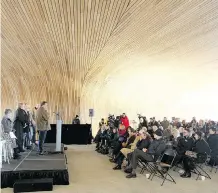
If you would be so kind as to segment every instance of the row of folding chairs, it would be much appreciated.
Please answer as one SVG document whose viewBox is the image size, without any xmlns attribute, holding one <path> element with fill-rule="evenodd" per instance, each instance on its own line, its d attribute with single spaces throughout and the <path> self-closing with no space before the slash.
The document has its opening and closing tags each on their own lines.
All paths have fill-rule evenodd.
<svg viewBox="0 0 218 193">
<path fill-rule="evenodd" d="M 145 162 L 144 160 L 140 159 L 139 160 L 139 165 L 141 168 L 141 172 L 139 173 L 143 174 L 146 169 L 150 174 L 149 179 L 152 181 L 154 177 L 155 176 L 163 179 L 161 186 L 163 186 L 163 185 L 166 180 L 169 181 L 170 181 L 176 184 L 176 182 L 175 180 L 169 173 L 170 170 L 173 166 L 174 161 L 176 157 L 176 151 L 175 151 L 172 149 L 168 149 L 154 162 Z"/>
<path fill-rule="evenodd" d="M 141 172 L 139 173 L 143 174 L 146 169 L 150 174 L 149 179 L 152 181 L 155 175 L 160 178 L 163 179 L 163 180 L 161 184 L 162 187 L 166 180 L 172 182 L 176 184 L 176 182 L 174 178 L 169 174 L 169 171 L 173 169 L 180 168 L 179 164 L 175 163 L 175 159 L 177 155 L 176 151 L 172 149 L 168 149 L 154 162 L 147 162 L 141 159 L 139 159 L 139 167 L 141 167 Z M 197 176 L 196 180 L 197 180 L 202 176 L 207 177 L 205 178 L 211 179 L 210 175 L 206 172 L 204 168 L 209 158 L 210 157 L 206 154 L 198 154 L 196 159 L 195 160 L 194 164 L 194 168 L 191 173 L 195 173 Z M 218 168 L 218 166 L 216 166 L 216 171 L 214 172 L 217 172 Z"/>
</svg>

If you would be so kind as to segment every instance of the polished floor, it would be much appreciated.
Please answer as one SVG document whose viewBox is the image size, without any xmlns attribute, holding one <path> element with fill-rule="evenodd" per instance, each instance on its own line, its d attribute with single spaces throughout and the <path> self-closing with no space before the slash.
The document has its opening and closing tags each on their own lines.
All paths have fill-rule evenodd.
<svg viewBox="0 0 218 193">
<path fill-rule="evenodd" d="M 183 179 L 179 177 L 178 173 L 172 171 L 172 175 L 175 177 L 177 184 L 173 184 L 170 182 L 166 182 L 163 187 L 160 186 L 161 180 L 155 177 L 152 182 L 145 177 L 146 173 L 142 175 L 138 174 L 138 178 L 134 179 L 126 179 L 125 174 L 121 171 L 112 171 L 113 164 L 108 161 L 108 157 L 100 154 L 94 151 L 94 145 L 90 145 L 88 146 L 69 146 L 67 151 L 69 172 L 70 176 L 70 186 L 54 186 L 54 193 L 118 193 L 122 192 L 129 193 L 184 193 L 218 193 L 218 173 L 211 174 L 212 180 L 207 179 L 203 181 L 202 180 L 196 181 L 194 176 L 190 179 Z M 3 189 L 1 193 L 11 193 L 14 191 L 11 189 Z"/>
</svg>

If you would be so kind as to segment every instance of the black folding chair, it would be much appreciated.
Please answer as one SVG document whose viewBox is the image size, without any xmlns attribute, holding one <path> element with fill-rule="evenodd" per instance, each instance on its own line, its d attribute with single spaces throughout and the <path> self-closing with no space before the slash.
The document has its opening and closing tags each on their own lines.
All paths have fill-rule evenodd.
<svg viewBox="0 0 218 193">
<path fill-rule="evenodd" d="M 210 172 L 212 172 L 215 167 L 215 173 L 217 173 L 218 169 L 218 155 L 214 157 L 212 157 L 213 161 L 213 163 L 212 163 Z"/>
<path fill-rule="evenodd" d="M 151 174 L 149 178 L 152 181 L 154 177 L 155 176 L 159 177 L 163 179 L 163 183 L 162 181 L 161 186 L 163 186 L 164 182 L 167 180 L 172 182 L 176 184 L 175 180 L 174 179 L 169 173 L 170 169 L 172 169 L 174 160 L 175 160 L 176 154 L 177 154 L 175 150 L 171 149 L 167 149 L 163 154 L 160 159 L 159 158 L 156 162 L 150 163 L 148 163 L 149 168 L 151 172 Z"/>
<path fill-rule="evenodd" d="M 148 169 L 148 162 L 145 161 L 140 159 L 139 157 L 138 164 L 138 165 L 141 169 L 140 174 L 143 174 L 145 170 L 148 170 L 150 172 Z"/>
<path fill-rule="evenodd" d="M 209 179 L 211 179 L 210 175 L 205 171 L 203 167 L 205 166 L 208 159 L 208 155 L 205 153 L 199 153 L 201 154 L 197 154 L 197 158 L 194 160 L 194 164 L 195 166 L 193 170 L 191 171 L 196 174 L 197 174 L 197 176 L 196 180 L 198 180 L 200 176 L 203 176 Z"/>
</svg>

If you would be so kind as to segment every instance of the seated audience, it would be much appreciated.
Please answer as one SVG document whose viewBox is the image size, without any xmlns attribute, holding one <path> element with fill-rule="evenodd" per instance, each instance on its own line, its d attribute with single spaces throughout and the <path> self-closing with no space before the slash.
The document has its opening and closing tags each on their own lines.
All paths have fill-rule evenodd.
<svg viewBox="0 0 218 193">
<path fill-rule="evenodd" d="M 171 133 L 174 139 L 177 139 L 180 135 L 179 129 L 177 129 L 177 128 L 172 126 L 171 124 L 169 127 L 171 131 Z"/>
<path fill-rule="evenodd" d="M 165 131 L 169 126 L 169 122 L 165 116 L 164 119 L 161 123 L 161 125 Z"/>
<path fill-rule="evenodd" d="M 97 144 L 99 141 L 101 130 L 101 125 L 103 125 L 99 122 L 98 132 L 97 133 L 94 139 L 94 142 Z"/>
<path fill-rule="evenodd" d="M 98 140 L 98 143 L 96 147 L 97 150 L 102 149 L 100 148 L 104 145 L 107 145 L 108 141 L 109 143 L 109 138 L 110 132 L 109 128 L 106 124 L 102 124 L 104 125 L 101 125 L 101 129 Z"/>
<path fill-rule="evenodd" d="M 211 150 L 211 158 L 209 162 L 209 164 L 213 166 L 214 165 L 218 165 L 218 134 L 216 134 L 216 127 L 211 127 L 209 130 L 209 134 L 210 134 L 207 141 Z"/>
<path fill-rule="evenodd" d="M 115 147 L 114 152 L 113 150 L 114 160 L 113 158 L 109 160 L 112 162 L 115 162 L 116 161 L 116 157 L 119 156 L 119 153 L 121 149 L 126 147 L 129 148 L 130 146 L 134 141 L 136 136 L 135 137 L 135 132 L 133 128 L 129 127 L 128 128 L 128 137 L 126 141 L 124 140 L 126 139 L 122 140 L 119 139 L 119 141 Z M 120 127 L 124 128 L 124 126 L 122 126 Z"/>
<path fill-rule="evenodd" d="M 183 165 L 185 172 L 181 175 L 180 176 L 184 178 L 190 178 L 191 176 L 191 170 L 194 169 L 194 162 L 201 158 L 203 155 L 204 159 L 206 156 L 210 154 L 210 149 L 208 143 L 203 139 L 202 134 L 201 132 L 196 132 L 194 135 L 195 140 L 196 140 L 193 147 L 192 146 L 192 151 L 196 153 L 196 156 L 190 152 L 187 151 L 183 159 Z M 195 156 L 192 156 L 193 155 Z"/>
<path fill-rule="evenodd" d="M 125 138 L 128 133 L 126 127 L 125 129 L 125 125 L 121 124 L 120 123 L 118 131 L 120 139 L 120 141 L 126 140 L 125 139 Z"/>
<path fill-rule="evenodd" d="M 123 161 L 125 157 L 123 153 L 121 152 L 126 152 L 131 151 L 131 147 L 132 145 L 135 141 L 136 137 L 136 133 L 134 129 L 130 127 L 129 126 L 128 131 L 129 136 L 126 142 L 124 143 L 122 143 L 122 148 L 113 161 L 114 162 L 118 163 L 117 164 L 117 166 L 113 168 L 114 170 L 121 169 L 121 166 Z"/>
<path fill-rule="evenodd" d="M 182 132 L 182 136 L 180 136 L 177 140 L 177 144 L 175 144 L 176 148 L 175 147 L 177 154 L 177 155 L 175 159 L 175 163 L 181 163 L 185 155 L 186 151 L 191 151 L 193 147 L 194 143 L 193 137 L 192 139 L 190 135 L 190 130 L 187 128 L 183 129 L 185 128 L 180 127 L 180 132 Z"/>
<path fill-rule="evenodd" d="M 116 128 L 113 128 L 112 133 L 109 140 L 109 146 L 113 148 L 115 147 L 117 142 L 119 138 L 119 135 Z"/>
<path fill-rule="evenodd" d="M 154 162 L 163 153 L 165 149 L 174 148 L 178 152 L 173 164 L 183 163 L 185 172 L 180 177 L 187 178 L 191 177 L 191 170 L 194 169 L 195 162 L 199 163 L 199 159 L 204 160 L 206 156 L 210 154 L 210 147 L 211 149 L 211 158 L 209 164 L 214 165 L 218 164 L 218 138 L 217 131 L 218 123 L 210 120 L 206 121 L 200 120 L 197 123 L 195 116 L 191 122 L 182 121 L 178 118 L 173 117 L 171 124 L 165 117 L 163 121 L 156 121 L 155 117 L 151 118 L 149 123 L 147 124 L 146 118 L 138 115 L 140 123 L 138 124 L 137 135 L 129 125 L 128 117 L 124 114 L 112 119 L 111 130 L 104 129 L 101 127 L 96 137 L 97 146 L 102 143 L 102 139 L 113 151 L 113 159 L 109 160 L 116 163 L 114 170 L 121 170 L 121 166 L 125 157 L 128 162 L 124 172 L 129 173 L 126 178 L 135 178 L 136 174 L 135 170 L 139 160 L 146 162 Z M 203 138 L 207 138 L 209 132 L 208 143 Z M 118 131 L 113 127 L 117 125 Z M 109 138 L 104 137 L 104 135 L 109 136 Z"/>
<path fill-rule="evenodd" d="M 192 121 L 190 123 L 192 128 L 195 129 L 197 128 L 197 122 L 195 117 L 193 117 Z"/>
<path fill-rule="evenodd" d="M 157 130 L 154 132 L 154 136 L 155 140 L 151 142 L 150 146 L 148 148 L 144 148 L 141 150 L 138 149 L 134 150 L 133 154 L 132 155 L 130 166 L 128 166 L 125 170 L 126 173 L 131 173 L 125 177 L 129 178 L 135 178 L 136 176 L 136 169 L 138 162 L 138 160 L 139 158 L 147 162 L 152 162 L 156 161 L 158 157 L 162 154 L 165 149 L 166 145 L 162 137 L 163 133 L 159 130 Z"/>
<path fill-rule="evenodd" d="M 186 128 L 187 126 L 186 120 L 182 120 L 181 127 Z"/>
<path fill-rule="evenodd" d="M 167 128 L 163 130 L 163 136 L 164 140 L 169 141 L 170 141 L 172 135 L 171 130 L 172 129 L 168 126 Z"/>
<path fill-rule="evenodd" d="M 132 145 L 130 150 L 128 151 L 124 149 L 121 149 L 121 151 L 125 157 L 126 157 L 128 162 L 127 165 L 128 167 L 130 164 L 131 160 L 133 151 L 136 149 L 143 150 L 144 148 L 148 149 L 149 146 L 152 141 L 152 139 L 150 135 L 145 131 L 147 130 L 141 129 L 139 132 L 137 137 L 136 138 L 136 139 Z"/>
</svg>

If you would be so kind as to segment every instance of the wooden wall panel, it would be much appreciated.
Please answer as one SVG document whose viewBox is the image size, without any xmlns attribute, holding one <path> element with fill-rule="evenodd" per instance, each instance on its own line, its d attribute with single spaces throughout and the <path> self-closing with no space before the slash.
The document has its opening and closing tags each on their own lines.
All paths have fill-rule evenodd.
<svg viewBox="0 0 218 193">
<path fill-rule="evenodd" d="M 171 71 L 184 67 L 184 69 L 195 68 L 205 69 L 209 66 L 217 71 L 218 54 L 218 0 L 198 0 L 182 1 L 170 0 L 166 1 L 160 0 L 42 0 L 2 0 L 2 32 L 1 36 L 2 44 L 2 110 L 7 107 L 16 108 L 17 102 L 23 100 L 33 106 L 43 100 L 47 100 L 50 104 L 50 111 L 61 111 L 64 121 L 69 123 L 76 114 L 81 114 L 83 122 L 89 122 L 88 113 L 88 108 L 94 108 L 99 112 L 95 118 L 97 122 L 101 115 L 109 111 L 122 111 L 123 105 L 115 105 L 114 101 L 121 103 L 115 96 L 120 97 L 116 94 L 110 98 L 108 88 L 112 93 L 110 86 L 118 73 L 124 73 L 127 79 L 131 79 L 131 73 L 137 68 L 141 69 L 136 73 L 149 69 L 154 66 L 167 68 Z M 105 93 L 101 93 L 105 89 Z"/>
<path fill-rule="evenodd" d="M 2 93 L 2 110 L 7 107 L 16 107 L 18 101 L 25 101 L 33 106 L 43 100 L 47 100 L 50 104 L 50 111 L 52 112 L 57 110 L 61 111 L 65 122 L 71 122 L 72 118 L 80 111 L 80 94 L 84 79 L 91 66 L 105 45 L 114 29 L 118 24 L 120 19 L 129 5 L 129 1 L 125 0 L 35 0 L 31 1 L 21 0 L 2 0 L 2 70 L 3 74 L 0 78 L 3 80 Z"/>
</svg>

